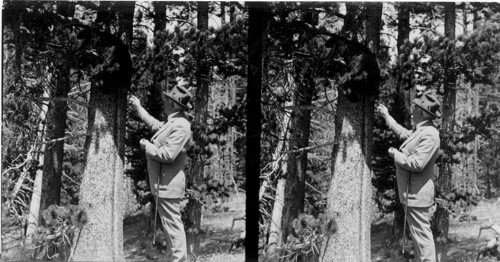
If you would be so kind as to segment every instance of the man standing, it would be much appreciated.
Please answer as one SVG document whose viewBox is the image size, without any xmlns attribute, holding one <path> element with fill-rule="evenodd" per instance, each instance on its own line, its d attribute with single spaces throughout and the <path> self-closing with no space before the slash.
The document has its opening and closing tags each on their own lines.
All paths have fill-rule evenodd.
<svg viewBox="0 0 500 262">
<path fill-rule="evenodd" d="M 190 100 L 192 96 L 188 90 L 179 86 L 175 86 L 170 92 L 163 92 L 163 114 L 168 117 L 166 121 L 162 122 L 154 118 L 142 107 L 138 98 L 134 96 L 129 97 L 129 101 L 136 113 L 155 133 L 150 140 L 145 139 L 141 139 L 140 146 L 146 152 L 150 186 L 152 194 L 155 196 L 156 203 L 165 235 L 167 244 L 167 261 L 182 262 L 187 261 L 187 254 L 186 237 L 180 211 L 180 202 L 184 195 L 186 180 L 184 170 L 187 158 L 186 154 L 192 134 L 190 124 L 184 112 L 187 109 L 191 108 Z"/>
<path fill-rule="evenodd" d="M 377 106 L 377 110 L 385 120 L 390 129 L 392 129 L 400 139 L 405 140 L 399 149 L 389 148 L 389 155 L 394 158 L 396 169 L 396 175 L 400 201 L 405 207 L 405 215 L 413 241 L 417 259 L 427 262 L 436 261 L 435 246 L 432 232 L 430 228 L 430 208 L 434 203 L 434 185 L 433 181 L 435 160 L 437 156 L 440 143 L 439 132 L 433 122 L 434 119 L 440 117 L 440 105 L 437 99 L 434 95 L 425 92 L 420 98 L 413 101 L 412 118 L 417 127 L 412 131 L 408 130 L 401 126 L 389 115 L 387 107 L 381 104 Z"/>
</svg>

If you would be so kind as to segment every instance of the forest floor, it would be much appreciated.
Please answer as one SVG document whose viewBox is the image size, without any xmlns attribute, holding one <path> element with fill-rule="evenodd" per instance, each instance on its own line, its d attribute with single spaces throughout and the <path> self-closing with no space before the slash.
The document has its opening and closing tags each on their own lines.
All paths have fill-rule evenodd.
<svg viewBox="0 0 500 262">
<path fill-rule="evenodd" d="M 446 247 L 448 249 L 446 261 L 453 262 L 474 262 L 499 261 L 495 258 L 478 258 L 478 252 L 481 247 L 485 246 L 487 242 L 495 236 L 494 230 L 483 230 L 479 239 L 475 242 L 479 234 L 480 227 L 489 223 L 490 218 L 495 225 L 500 225 L 500 196 L 488 200 L 482 200 L 477 206 L 473 206 L 465 215 L 469 215 L 476 218 L 476 220 L 460 222 L 458 219 L 450 218 L 450 226 L 449 233 L 450 241 Z M 378 222 L 376 226 L 372 226 L 372 262 L 378 261 L 391 262 L 418 261 L 414 259 L 408 258 L 404 258 L 401 252 L 401 246 L 392 240 L 391 233 L 391 228 L 392 218 L 388 217 Z M 407 241 L 407 246 L 412 246 L 411 241 Z"/>
<path fill-rule="evenodd" d="M 213 212 L 207 209 L 203 211 L 201 234 L 197 235 L 200 240 L 200 251 L 196 258 L 190 256 L 190 262 L 237 262 L 244 261 L 244 246 L 232 246 L 232 240 L 238 238 L 245 228 L 245 220 L 238 220 L 234 222 L 234 228 L 230 229 L 234 218 L 239 216 L 244 213 L 245 207 L 245 203 L 244 194 L 240 194 L 240 198 L 233 198 L 227 203 L 222 204 L 219 212 Z M 149 224 L 149 208 L 144 208 L 131 215 L 125 217 L 123 226 L 124 232 L 124 251 L 126 261 L 166 261 L 165 247 L 163 247 L 163 233 L 159 228 L 157 232 L 156 245 L 153 245 L 153 235 L 152 228 Z M 22 231 L 19 225 L 12 222 L 2 220 L 2 250 L 0 261 L 24 261 L 33 260 L 26 254 L 30 254 L 29 250 L 23 249 Z"/>
<path fill-rule="evenodd" d="M 244 199 L 242 198 L 222 205 L 221 211 L 215 213 L 210 210 L 205 210 L 202 225 L 202 232 L 199 236 L 200 242 L 200 253 L 193 262 L 237 262 L 244 261 L 244 248 L 240 246 L 231 248 L 232 240 L 238 237 L 245 229 L 245 220 L 235 221 L 233 230 L 231 230 L 232 219 L 242 214 L 245 207 Z M 448 245 L 447 261 L 460 262 L 498 261 L 496 259 L 486 258 L 477 259 L 477 250 L 485 245 L 487 241 L 493 238 L 494 234 L 493 230 L 483 230 L 478 241 L 474 244 L 478 235 L 480 226 L 487 224 L 490 218 L 494 224 L 500 225 L 500 195 L 493 199 L 481 201 L 477 206 L 472 207 L 467 214 L 476 217 L 476 220 L 468 222 L 461 222 L 455 219 L 451 218 L 449 235 L 451 240 Z M 151 228 L 148 224 L 149 218 L 148 212 L 144 208 L 143 212 L 137 212 L 133 215 L 126 218 L 124 222 L 124 249 L 126 261 L 165 261 L 164 249 L 161 244 L 163 236 L 159 229 L 157 233 L 156 245 L 152 245 L 152 235 Z M 402 257 L 399 245 L 392 240 L 390 233 L 392 218 L 387 216 L 372 227 L 372 261 L 398 262 L 413 261 Z M 25 253 L 21 248 L 21 231 L 19 226 L 13 224 L 9 225 L 2 222 L 2 248 L 1 261 L 26 261 Z"/>
<path fill-rule="evenodd" d="M 196 237 L 200 239 L 200 249 L 199 253 L 196 257 L 190 256 L 190 262 L 237 262 L 244 261 L 244 248 L 242 245 L 232 246 L 233 240 L 238 238 L 245 228 L 245 220 L 236 220 L 232 229 L 233 218 L 240 216 L 245 211 L 245 199 L 241 199 L 228 203 L 222 205 L 221 211 L 215 213 L 210 210 L 204 210 L 203 215 L 201 233 Z M 132 216 L 126 219 L 124 223 L 124 248 L 126 261 L 166 261 L 165 249 L 162 245 L 164 237 L 162 231 L 157 229 L 156 245 L 153 245 L 153 235 L 151 227 L 148 225 L 149 217 L 149 212 L 140 212 L 138 215 Z"/>
</svg>

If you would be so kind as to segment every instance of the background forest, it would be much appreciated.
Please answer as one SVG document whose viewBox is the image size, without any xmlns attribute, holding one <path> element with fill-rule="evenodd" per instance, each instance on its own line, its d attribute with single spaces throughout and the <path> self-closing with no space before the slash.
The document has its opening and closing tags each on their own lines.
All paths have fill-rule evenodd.
<svg viewBox="0 0 500 262">
<path fill-rule="evenodd" d="M 411 258 L 411 244 L 403 236 L 403 208 L 396 199 L 394 169 L 386 150 L 400 144 L 374 112 L 374 103 L 384 103 L 398 122 L 412 128 L 408 109 L 418 84 L 441 97 L 443 116 L 438 122 L 442 141 L 436 180 L 437 206 L 432 222 L 440 261 L 493 261 L 500 258 L 500 204 L 499 200 L 500 174 L 500 5 L 496 3 L 396 3 L 276 2 L 270 3 L 133 1 L 3 1 L 2 20 L 2 260 L 86 260 L 90 252 L 105 260 L 161 260 L 165 249 L 158 226 L 156 245 L 152 245 L 154 222 L 154 200 L 149 191 L 145 157 L 139 146 L 139 139 L 153 135 L 127 110 L 126 95 L 135 94 L 154 117 L 161 117 L 161 92 L 180 84 L 192 89 L 195 108 L 191 111 L 193 135 L 183 213 L 191 261 L 277 261 L 340 261 L 348 257 L 354 261 L 403 261 Z M 100 234 L 102 227 L 111 228 L 110 234 Z"/>
</svg>

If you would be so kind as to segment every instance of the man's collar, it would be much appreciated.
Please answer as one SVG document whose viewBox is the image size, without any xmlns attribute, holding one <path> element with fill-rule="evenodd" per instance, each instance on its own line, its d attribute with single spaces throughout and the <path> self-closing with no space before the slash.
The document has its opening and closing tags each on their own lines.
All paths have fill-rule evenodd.
<svg viewBox="0 0 500 262">
<path fill-rule="evenodd" d="M 178 111 L 173 113 L 172 113 L 168 115 L 167 121 L 170 120 L 174 117 L 185 117 L 185 116 L 183 111 Z"/>
<path fill-rule="evenodd" d="M 172 117 L 179 113 L 179 111 L 177 112 L 172 113 L 167 116 L 167 119 L 172 119 Z"/>
<path fill-rule="evenodd" d="M 415 126 L 414 130 L 416 130 L 423 126 L 433 125 L 433 122 L 430 120 L 425 120 L 420 122 Z"/>
</svg>

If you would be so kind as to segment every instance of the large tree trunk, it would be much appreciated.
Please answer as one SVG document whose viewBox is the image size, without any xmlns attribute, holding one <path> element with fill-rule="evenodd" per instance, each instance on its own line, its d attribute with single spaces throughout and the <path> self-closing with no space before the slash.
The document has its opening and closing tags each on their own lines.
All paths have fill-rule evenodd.
<svg viewBox="0 0 500 262">
<path fill-rule="evenodd" d="M 246 153 L 245 162 L 246 184 L 246 211 L 247 215 L 246 224 L 245 255 L 246 261 L 256 261 L 258 258 L 259 226 L 257 216 L 259 209 L 259 201 L 258 197 L 260 169 L 260 146 L 262 129 L 261 120 L 261 97 L 263 70 L 263 53 L 265 49 L 265 32 L 268 19 L 268 9 L 267 4 L 260 2 L 248 2 L 248 24 L 248 74 L 246 116 Z"/>
<path fill-rule="evenodd" d="M 444 87 L 444 91 L 442 107 L 442 129 L 441 133 L 449 137 L 442 142 L 442 148 L 447 151 L 450 147 L 445 145 L 453 142 L 449 141 L 454 132 L 454 128 L 456 104 L 456 77 L 454 67 L 454 63 L 451 58 L 445 66 Z M 449 212 L 443 207 L 438 205 L 436 212 L 435 219 L 433 228 L 434 238 L 437 239 L 436 244 L 436 253 L 438 261 L 446 261 L 447 248 L 446 241 L 448 237 L 449 225 Z M 452 163 L 441 163 L 439 170 L 439 176 L 436 182 L 436 188 L 439 195 L 444 196 L 451 192 L 452 167 Z M 443 3 L 445 10 L 445 36 L 451 39 L 455 39 L 455 2 Z M 446 155 L 452 152 L 445 152 Z"/>
<path fill-rule="evenodd" d="M 70 260 L 75 261 L 124 261 L 123 242 L 124 188 L 124 157 L 127 102 L 127 93 L 131 85 L 132 63 L 129 57 L 128 46 L 116 46 L 116 52 L 110 55 L 123 57 L 120 63 L 119 75 L 114 75 L 112 79 L 106 79 L 100 87 L 92 82 L 88 118 L 88 136 L 85 145 L 85 167 L 80 188 L 80 207 L 86 212 L 87 222 L 77 233 L 73 242 L 73 248 Z M 118 17 L 118 35 L 126 44 L 131 36 L 129 28 L 124 25 L 123 19 L 132 12 L 128 9 L 122 9 Z M 134 4 L 129 3 L 128 7 L 133 8 Z M 103 16 L 111 14 L 102 12 Z M 106 21 L 100 19 L 98 14 L 97 20 Z"/>
<path fill-rule="evenodd" d="M 81 194 L 80 205 L 86 212 L 88 219 L 87 223 L 75 237 L 74 252 L 72 257 L 74 261 L 124 261 L 123 244 L 123 188 L 124 144 L 126 105 L 126 94 L 128 87 L 124 86 L 114 94 L 104 94 L 94 87 L 91 92 L 89 115 L 89 123 L 88 132 L 90 136 L 86 142 L 85 169 L 80 190 Z"/>
<path fill-rule="evenodd" d="M 312 98 L 315 91 L 314 73 L 310 66 L 307 62 L 303 63 L 296 61 L 295 68 L 295 77 L 296 88 L 294 94 L 294 103 L 295 107 L 292 112 L 291 120 L 289 150 L 295 150 L 307 147 L 309 145 L 311 114 L 310 108 L 312 104 Z M 297 151 L 288 155 L 288 159 L 286 175 L 285 195 L 283 211 L 282 226 L 282 241 L 286 241 L 288 235 L 293 234 L 292 222 L 298 215 L 304 211 L 305 187 L 308 151 Z"/>
<path fill-rule="evenodd" d="M 370 236 L 371 218 L 373 205 L 372 204 L 371 164 L 372 142 L 375 97 L 360 93 L 360 101 L 355 103 L 349 101 L 343 92 L 339 91 L 335 124 L 335 143 L 332 153 L 332 179 L 328 194 L 327 214 L 336 222 L 337 230 L 333 235 L 329 236 L 326 242 L 322 261 L 371 261 Z M 377 55 L 378 51 L 376 48 L 380 46 L 380 27 L 382 3 L 371 3 L 366 10 L 367 19 L 366 28 L 367 42 L 371 43 L 371 51 Z"/>
<path fill-rule="evenodd" d="M 409 3 L 404 2 L 400 2 L 398 10 L 398 29 L 397 48 L 400 61 L 399 62 L 401 65 L 406 63 L 406 55 L 402 55 L 402 47 L 405 42 L 409 40 L 410 28 L 409 22 L 410 18 Z M 399 79 L 396 87 L 395 102 L 395 109 L 403 113 L 399 114 L 395 116 L 402 116 L 398 119 L 394 119 L 399 123 L 404 123 L 407 127 L 411 126 L 411 118 L 407 108 L 410 108 L 410 91 L 403 88 L 404 86 L 402 79 Z M 404 225 L 404 209 L 402 204 L 397 200 L 398 192 L 398 187 L 395 179 L 394 185 L 395 195 L 396 197 L 395 202 L 394 219 L 392 229 L 392 234 L 396 239 L 400 239 L 403 235 Z"/>
<path fill-rule="evenodd" d="M 337 108 L 336 131 L 336 144 L 333 149 L 332 180 L 329 188 L 327 214 L 336 222 L 338 229 L 327 241 L 322 261 L 370 261 L 370 228 L 372 208 L 371 201 L 371 169 L 370 165 L 371 157 L 371 138 L 373 127 L 373 115 L 374 105 L 373 97 L 365 97 L 361 103 L 350 103 L 340 91 Z"/>
</svg>

